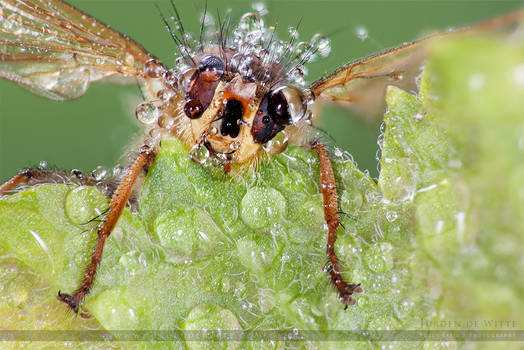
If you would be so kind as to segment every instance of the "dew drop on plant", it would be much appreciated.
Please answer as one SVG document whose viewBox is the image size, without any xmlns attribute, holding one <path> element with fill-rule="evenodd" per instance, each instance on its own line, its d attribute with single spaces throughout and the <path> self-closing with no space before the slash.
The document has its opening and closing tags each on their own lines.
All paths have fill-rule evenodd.
<svg viewBox="0 0 524 350">
<path fill-rule="evenodd" d="M 313 47 L 310 43 L 303 41 L 301 41 L 294 46 L 293 53 L 301 60 L 307 58 L 313 51 Z"/>
<path fill-rule="evenodd" d="M 139 268 L 138 258 L 139 252 L 136 250 L 131 250 L 122 255 L 119 259 L 119 264 L 123 267 L 128 270 L 134 271 L 135 269 Z"/>
<path fill-rule="evenodd" d="M 73 224 L 80 225 L 84 224 L 102 214 L 106 209 L 108 205 L 107 198 L 91 187 L 82 186 L 71 189 L 66 196 L 65 203 L 65 210 L 66 214 Z"/>
<path fill-rule="evenodd" d="M 517 85 L 520 87 L 524 87 L 524 63 L 516 66 L 513 70 L 513 79 L 516 85 Z"/>
<path fill-rule="evenodd" d="M 267 313 L 268 312 L 276 306 L 275 299 L 274 295 L 272 290 L 267 288 L 259 288 L 257 293 L 258 299 L 258 304 L 260 309 L 263 313 Z"/>
<path fill-rule="evenodd" d="M 363 198 L 362 194 L 357 191 L 344 191 L 341 196 L 340 201 L 341 210 L 345 213 L 349 215 L 356 215 L 359 211 L 362 206 L 363 202 Z"/>
<path fill-rule="evenodd" d="M 398 214 L 397 212 L 392 210 L 388 210 L 386 213 L 386 217 L 387 221 L 391 223 L 392 222 L 396 221 L 398 218 Z"/>
<path fill-rule="evenodd" d="M 241 202 L 241 216 L 243 221 L 250 227 L 255 229 L 259 229 L 267 227 L 278 220 L 286 211 L 286 201 L 282 194 L 277 190 L 273 188 L 253 187 L 248 189 Z"/>
<path fill-rule="evenodd" d="M 222 292 L 227 293 L 229 292 L 231 287 L 231 283 L 229 279 L 226 277 L 221 281 L 220 285 Z"/>
<path fill-rule="evenodd" d="M 235 284 L 233 291 L 233 295 L 236 297 L 241 297 L 245 294 L 246 290 L 244 283 L 237 281 Z"/>
<path fill-rule="evenodd" d="M 385 272 L 390 270 L 393 266 L 393 248 L 391 244 L 386 242 L 381 242 L 383 243 L 378 243 L 366 251 L 364 258 L 367 265 L 369 269 L 375 272 Z"/>
<path fill-rule="evenodd" d="M 470 76 L 468 80 L 468 86 L 470 90 L 475 90 L 473 91 L 479 90 L 484 87 L 485 83 L 485 75 L 482 73 L 475 73 Z"/>
<path fill-rule="evenodd" d="M 413 118 L 414 120 L 418 122 L 419 121 L 423 120 L 424 116 L 420 113 L 418 113 L 414 115 Z"/>
<path fill-rule="evenodd" d="M 198 238 L 193 231 L 193 222 L 188 217 L 177 211 L 165 211 L 157 217 L 154 223 L 154 231 L 158 237 L 160 244 L 164 247 L 172 249 L 178 253 L 188 256 L 192 254 Z"/>
<path fill-rule="evenodd" d="M 144 253 L 140 253 L 138 257 L 138 262 L 141 266 L 145 266 L 144 267 L 148 265 L 147 259 L 145 254 Z"/>
<path fill-rule="evenodd" d="M 184 326 L 184 330 L 189 331 L 216 330 L 241 331 L 242 328 L 238 320 L 231 310 L 216 305 L 214 304 L 204 303 L 196 306 L 191 310 L 185 319 Z M 221 344 L 225 344 L 219 332 L 213 334 L 204 341 L 189 341 L 185 343 L 191 350 L 209 349 L 211 343 L 208 341 L 222 341 Z M 235 349 L 240 344 L 237 342 L 229 342 L 227 349 Z"/>
</svg>

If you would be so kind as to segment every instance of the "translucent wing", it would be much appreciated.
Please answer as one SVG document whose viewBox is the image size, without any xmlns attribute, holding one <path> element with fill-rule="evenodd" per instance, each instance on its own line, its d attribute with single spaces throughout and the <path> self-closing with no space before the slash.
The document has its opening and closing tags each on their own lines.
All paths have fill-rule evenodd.
<svg viewBox="0 0 524 350">
<path fill-rule="evenodd" d="M 340 102 L 345 106 L 364 116 L 371 117 L 377 117 L 383 112 L 385 104 L 385 93 L 387 85 L 393 85 L 409 91 L 416 89 L 416 77 L 420 74 L 426 53 L 431 44 L 437 40 L 452 34 L 461 33 L 468 34 L 491 33 L 495 34 L 499 33 L 506 34 L 515 31 L 524 19 L 524 9 L 504 16 L 469 27 L 448 32 L 436 34 L 419 40 L 407 43 L 395 48 L 350 63 L 312 84 L 310 88 L 317 99 Z"/>
<path fill-rule="evenodd" d="M 142 75 L 145 63 L 153 57 L 139 45 L 128 38 L 60 0 L 0 0 L 0 78 L 8 79 L 44 97 L 59 100 L 74 99 L 84 94 L 91 82 L 106 78 L 111 78 L 120 81 L 136 82 L 136 78 Z"/>
</svg>

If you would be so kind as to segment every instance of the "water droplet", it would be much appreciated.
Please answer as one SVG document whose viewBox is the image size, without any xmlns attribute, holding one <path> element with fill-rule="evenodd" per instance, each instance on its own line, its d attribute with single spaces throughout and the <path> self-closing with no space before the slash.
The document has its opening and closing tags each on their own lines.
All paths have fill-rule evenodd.
<svg viewBox="0 0 524 350">
<path fill-rule="evenodd" d="M 235 42 L 240 46 L 245 43 L 252 45 L 261 39 L 264 32 L 264 23 L 260 15 L 253 13 L 247 13 L 240 18 L 239 24 L 236 30 L 234 30 Z"/>
<path fill-rule="evenodd" d="M 156 122 L 159 116 L 159 109 L 154 103 L 150 102 L 143 102 L 137 106 L 135 112 L 137 120 L 143 124 L 147 125 Z"/>
<path fill-rule="evenodd" d="M 65 203 L 65 211 L 72 223 L 78 225 L 85 224 L 91 220 L 92 220 L 104 213 L 108 206 L 108 199 L 95 189 L 87 186 L 81 186 L 71 189 L 66 196 Z"/>
<path fill-rule="evenodd" d="M 355 31 L 357 37 L 363 41 L 367 39 L 368 37 L 368 32 L 366 28 L 364 27 L 357 27 Z"/>
<path fill-rule="evenodd" d="M 474 73 L 469 77 L 468 82 L 468 87 L 472 90 L 479 90 L 484 87 L 486 81 L 485 75 L 482 73 Z"/>
<path fill-rule="evenodd" d="M 274 188 L 254 187 L 250 188 L 242 199 L 241 204 L 241 216 L 243 221 L 252 228 L 259 229 L 270 226 L 273 223 L 277 222 L 286 211 L 286 201 L 282 194 Z"/>
<path fill-rule="evenodd" d="M 397 158 L 399 159 L 388 158 L 388 162 L 383 162 L 379 180 L 380 188 L 386 199 L 392 201 L 396 200 L 403 201 L 409 201 L 413 199 L 419 179 L 418 170 L 418 164 L 407 158 Z"/>
<path fill-rule="evenodd" d="M 364 258 L 369 269 L 375 272 L 380 272 L 382 273 L 391 270 L 394 264 L 393 257 L 393 247 L 390 243 L 382 242 L 375 245 L 366 251 Z"/>
<path fill-rule="evenodd" d="M 265 4 L 262 2 L 252 3 L 252 8 L 261 16 L 267 15 L 268 11 Z"/>
<path fill-rule="evenodd" d="M 518 64 L 513 70 L 513 79 L 516 85 L 521 86 L 519 87 L 524 87 L 524 64 Z"/>
<path fill-rule="evenodd" d="M 95 178 L 95 180 L 99 181 L 104 179 L 106 176 L 108 172 L 104 167 L 100 166 L 98 166 L 91 172 L 91 176 Z"/>
<path fill-rule="evenodd" d="M 328 37 L 322 34 L 315 34 L 312 39 L 311 42 L 312 45 L 322 57 L 326 57 L 330 54 L 331 48 L 330 41 Z"/>
<path fill-rule="evenodd" d="M 235 151 L 239 149 L 240 147 L 240 143 L 239 141 L 235 141 L 231 143 L 229 147 L 231 151 Z"/>
<path fill-rule="evenodd" d="M 423 120 L 424 116 L 420 113 L 416 113 L 413 117 L 414 120 L 418 122 L 419 121 Z"/>
<path fill-rule="evenodd" d="M 195 144 L 191 149 L 190 152 L 190 158 L 195 162 L 199 164 L 203 164 L 207 162 L 208 161 L 210 157 L 210 153 L 208 149 L 203 145 L 199 144 Z"/>
<path fill-rule="evenodd" d="M 144 75 L 154 78 L 158 78 L 161 77 L 166 70 L 166 68 L 161 62 L 154 58 L 149 60 L 144 64 Z"/>
<path fill-rule="evenodd" d="M 172 70 L 166 70 L 163 75 L 164 82 L 170 87 L 175 90 L 179 89 L 178 88 L 178 79 L 176 73 Z"/>
<path fill-rule="evenodd" d="M 250 240 L 238 240 L 237 243 L 237 255 L 241 263 L 247 270 L 251 272 L 255 275 L 261 275 L 266 267 L 271 262 L 270 259 L 267 259 L 265 252 L 254 242 Z"/>
<path fill-rule="evenodd" d="M 306 42 L 299 42 L 295 46 L 294 45 L 293 52 L 299 60 L 302 60 L 308 58 L 313 52 L 313 47 L 310 43 Z"/>
<path fill-rule="evenodd" d="M 169 116 L 167 115 L 163 115 L 158 118 L 158 126 L 164 129 L 169 129 L 173 128 L 175 124 L 175 120 Z"/>
<path fill-rule="evenodd" d="M 299 38 L 299 34 L 297 29 L 294 27 L 290 27 L 288 28 L 288 32 L 290 39 L 290 40 L 295 41 Z"/>
<path fill-rule="evenodd" d="M 393 222 L 397 220 L 398 218 L 398 213 L 396 211 L 390 210 L 386 212 L 386 218 L 388 222 Z"/>
<path fill-rule="evenodd" d="M 236 283 L 235 281 L 235 286 L 233 291 L 233 295 L 236 297 L 241 297 L 245 294 L 246 290 L 246 286 L 242 282 L 238 281 Z"/>
<path fill-rule="evenodd" d="M 169 101 L 175 94 L 173 90 L 169 89 L 165 89 L 163 90 L 159 90 L 157 93 L 157 98 L 162 101 L 165 102 Z"/>
<path fill-rule="evenodd" d="M 159 215 L 155 221 L 154 226 L 154 231 L 159 238 L 160 244 L 165 247 L 174 249 L 179 253 L 187 256 L 192 254 L 197 244 L 193 230 L 191 218 L 187 217 L 180 211 L 166 211 Z"/>
<path fill-rule="evenodd" d="M 133 251 L 129 251 L 122 255 L 119 259 L 119 264 L 128 270 L 134 270 L 140 267 L 138 260 L 139 252 L 136 250 L 131 250 Z"/>
<path fill-rule="evenodd" d="M 192 349 L 208 349 L 210 345 L 210 341 L 219 341 L 223 342 L 224 340 L 219 330 L 237 331 L 241 331 L 242 328 L 238 320 L 235 316 L 229 309 L 223 308 L 214 304 L 203 303 L 196 306 L 190 311 L 185 319 L 184 326 L 184 330 L 189 331 L 198 331 L 202 335 L 203 330 L 210 330 L 214 331 L 207 334 L 205 341 L 193 341 L 189 342 Z"/>
<path fill-rule="evenodd" d="M 134 57 L 133 55 L 127 52 L 126 52 L 124 60 L 125 65 L 129 67 L 133 66 L 135 62 Z"/>
</svg>

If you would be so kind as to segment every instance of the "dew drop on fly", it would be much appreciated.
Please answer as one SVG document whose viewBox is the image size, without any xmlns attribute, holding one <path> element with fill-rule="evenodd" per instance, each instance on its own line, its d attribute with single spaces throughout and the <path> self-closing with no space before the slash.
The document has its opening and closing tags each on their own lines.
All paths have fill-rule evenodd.
<svg viewBox="0 0 524 350">
<path fill-rule="evenodd" d="M 159 115 L 159 110 L 157 106 L 152 102 L 143 102 L 137 106 L 135 112 L 137 120 L 141 123 L 147 125 L 154 123 L 158 119 Z"/>
<path fill-rule="evenodd" d="M 190 150 L 189 157 L 190 155 L 191 160 L 199 164 L 203 164 L 207 162 L 208 161 L 210 157 L 210 153 L 208 149 L 204 145 L 200 144 L 195 144 Z"/>
</svg>

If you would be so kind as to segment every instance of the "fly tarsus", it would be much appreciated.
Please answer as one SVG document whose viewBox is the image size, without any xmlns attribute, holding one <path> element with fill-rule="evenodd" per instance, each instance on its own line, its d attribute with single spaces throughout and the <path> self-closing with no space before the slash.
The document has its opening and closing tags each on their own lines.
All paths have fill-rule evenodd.
<svg viewBox="0 0 524 350">
<path fill-rule="evenodd" d="M 360 284 L 346 283 L 340 271 L 338 259 L 335 252 L 336 230 L 340 224 L 335 179 L 330 160 L 325 146 L 319 142 L 315 142 L 310 145 L 317 152 L 320 163 L 320 185 L 323 198 L 324 212 L 325 220 L 328 227 L 326 253 L 329 260 L 325 271 L 330 274 L 331 280 L 339 292 L 341 301 L 345 306 L 345 310 L 350 305 L 356 304 L 356 300 L 353 296 L 354 293 L 361 293 L 363 290 Z"/>
<path fill-rule="evenodd" d="M 90 290 L 94 281 L 95 276 L 102 257 L 105 243 L 107 239 L 115 227 L 132 192 L 135 181 L 144 168 L 150 164 L 154 157 L 153 151 L 147 146 L 143 146 L 137 158 L 127 170 L 111 199 L 107 215 L 98 228 L 98 235 L 94 251 L 91 256 L 91 260 L 84 273 L 84 276 L 78 289 L 72 295 L 59 292 L 58 299 L 68 305 L 71 310 L 77 313 L 83 300 Z"/>
<path fill-rule="evenodd" d="M 76 313 L 78 313 L 81 300 L 77 300 L 79 299 L 74 297 L 78 294 L 71 295 L 65 293 L 61 293 L 61 291 L 58 291 L 57 298 L 60 301 L 68 305 L 71 310 Z"/>
</svg>

